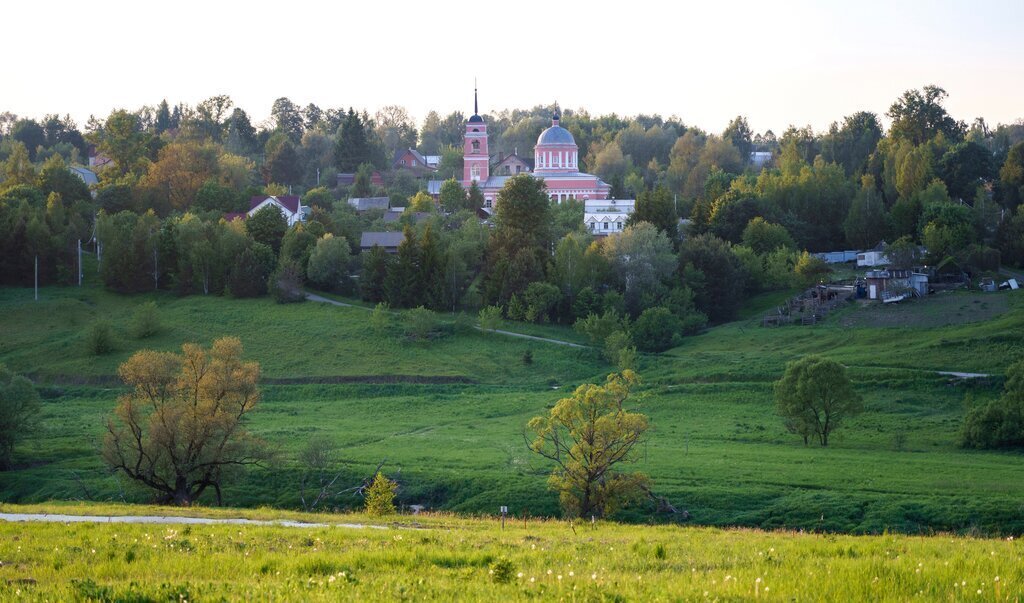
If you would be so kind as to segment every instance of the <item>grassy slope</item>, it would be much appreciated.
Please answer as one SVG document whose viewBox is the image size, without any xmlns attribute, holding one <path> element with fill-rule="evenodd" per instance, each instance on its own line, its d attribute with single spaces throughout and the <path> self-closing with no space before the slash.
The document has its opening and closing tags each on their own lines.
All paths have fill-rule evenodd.
<svg viewBox="0 0 1024 603">
<path fill-rule="evenodd" d="M 639 401 L 655 428 L 640 467 L 655 479 L 656 489 L 703 523 L 801 527 L 864 531 L 980 528 L 1024 532 L 1018 501 L 1024 494 L 1024 466 L 1019 455 L 963 451 L 955 446 L 965 391 L 982 400 L 997 394 L 999 380 L 967 386 L 923 370 L 957 370 L 999 373 L 1021 353 L 1024 303 L 1007 293 L 1000 298 L 958 294 L 928 300 L 913 316 L 960 324 L 942 327 L 868 328 L 881 308 L 849 308 L 819 326 L 761 329 L 753 309 L 744 319 L 690 339 L 667 355 L 644 358 L 645 388 Z M 227 491 L 231 503 L 295 506 L 297 474 L 288 461 L 311 435 L 326 435 L 338 444 L 352 481 L 386 458 L 391 472 L 401 470 L 405 487 L 402 500 L 466 511 L 490 511 L 503 503 L 535 514 L 554 513 L 556 500 L 544 491 L 543 466 L 524 451 L 522 425 L 580 382 L 595 379 L 608 370 L 591 352 L 470 332 L 424 346 L 372 335 L 366 327 L 366 311 L 311 304 L 280 306 L 268 301 L 156 295 L 167 329 L 143 343 L 125 339 L 119 352 L 97 359 L 83 354 L 79 333 L 94 317 L 122 318 L 144 297 L 124 297 L 88 288 L 44 290 L 44 301 L 33 305 L 29 290 L 0 289 L 0 360 L 18 370 L 49 375 L 109 375 L 139 345 L 171 350 L 187 339 L 206 343 L 221 334 L 237 334 L 268 377 L 367 375 L 459 376 L 473 380 L 472 384 L 318 384 L 265 387 L 265 400 L 253 419 L 253 430 L 281 448 L 281 465 L 246 476 Z M 114 403 L 116 389 L 65 386 L 48 390 L 44 436 L 23 447 L 23 455 L 42 464 L 0 475 L 0 499 L 12 501 L 86 497 L 104 499 L 119 495 L 119 484 L 103 473 L 95 451 L 102 419 Z M 771 409 L 771 384 L 788 361 L 807 353 L 823 353 L 849 364 L 870 412 L 850 422 L 830 449 L 804 448 L 783 429 Z M 983 322 L 968 323 L 977 304 L 999 305 Z M 535 363 L 522 365 L 522 351 L 532 349 Z M 547 327 L 545 334 L 569 334 L 569 330 Z M 895 450 L 898 433 L 904 441 L 903 451 Z"/>
<path fill-rule="evenodd" d="M 512 521 L 501 531 L 496 520 L 422 516 L 410 530 L 412 518 L 401 518 L 387 530 L 372 529 L 98 524 L 0 524 L 0 598 L 123 600 L 489 600 L 739 600 L 794 601 L 1019 600 L 1024 584 L 1024 553 L 1019 542 L 942 536 L 827 536 L 781 532 L 604 524 L 571 527 L 564 522 Z M 141 509 L 104 506 L 25 508 L 3 505 L 2 511 L 134 514 Z M 366 521 L 359 515 L 289 517 L 327 523 Z M 507 565 L 509 582 L 498 584 L 492 571 L 500 561 Z M 214 515 L 261 517 L 269 514 L 249 511 Z"/>
</svg>

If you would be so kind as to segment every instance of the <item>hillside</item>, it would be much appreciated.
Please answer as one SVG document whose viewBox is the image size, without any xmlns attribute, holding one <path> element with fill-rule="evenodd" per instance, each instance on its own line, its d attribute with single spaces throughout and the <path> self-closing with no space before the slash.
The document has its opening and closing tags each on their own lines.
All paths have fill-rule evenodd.
<svg viewBox="0 0 1024 603">
<path fill-rule="evenodd" d="M 145 495 L 105 473 L 96 451 L 103 423 L 119 392 L 110 377 L 135 348 L 173 349 L 188 340 L 205 344 L 227 333 L 241 337 L 248 357 L 260 362 L 265 379 L 264 400 L 253 416 L 252 430 L 280 449 L 277 464 L 239 477 L 224 491 L 229 505 L 298 508 L 296 453 L 311 436 L 325 436 L 338 445 L 347 480 L 356 481 L 385 459 L 385 471 L 400 476 L 402 503 L 469 512 L 494 512 L 500 504 L 533 515 L 555 515 L 557 498 L 545 490 L 546 467 L 528 453 L 521 438 L 525 423 L 581 382 L 599 380 L 610 370 L 595 352 L 463 329 L 430 345 L 374 335 L 367 326 L 367 310 L 312 303 L 282 306 L 263 300 L 147 295 L 126 297 L 88 288 L 46 288 L 38 305 L 28 289 L 0 289 L 0 361 L 45 383 L 44 433 L 20 449 L 21 469 L 0 474 L 0 499 L 13 503 L 54 499 L 145 500 Z M 798 528 L 861 532 L 949 530 L 1024 533 L 1019 501 L 1024 494 L 1024 465 L 1019 454 L 965 451 L 956 446 L 965 393 L 980 401 L 998 394 L 1005 366 L 1023 356 L 1024 304 L 1018 296 L 957 293 L 898 308 L 850 307 L 814 327 L 760 328 L 756 306 L 740 321 L 713 328 L 663 355 L 643 357 L 640 406 L 655 426 L 639 467 L 653 478 L 655 489 L 700 524 Z M 780 376 L 786 362 L 809 353 L 825 354 L 848 365 L 868 412 L 845 426 L 829 449 L 802 446 L 773 413 L 770 383 Z M 157 300 L 165 329 L 143 343 L 123 336 L 116 352 L 98 358 L 84 353 L 83 328 L 100 316 L 122 324 L 138 303 Z M 578 341 L 578 336 L 567 328 L 512 325 L 513 329 Z M 934 371 L 984 372 L 995 377 L 964 382 Z M 533 353 L 532 365 L 521 360 L 527 348 Z"/>
</svg>

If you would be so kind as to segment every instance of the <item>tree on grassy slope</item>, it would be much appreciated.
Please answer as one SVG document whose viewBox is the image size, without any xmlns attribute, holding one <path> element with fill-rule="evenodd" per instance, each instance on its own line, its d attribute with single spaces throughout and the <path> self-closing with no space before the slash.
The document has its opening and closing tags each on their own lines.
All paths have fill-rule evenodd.
<svg viewBox="0 0 1024 603">
<path fill-rule="evenodd" d="M 1003 394 L 1000 398 L 970 409 L 965 418 L 961 434 L 961 442 L 964 447 L 987 449 L 1010 448 L 1024 448 L 1024 360 L 1011 366 L 1007 371 L 1007 378 Z"/>
<path fill-rule="evenodd" d="M 816 356 L 807 356 L 797 361 L 788 363 L 783 377 L 774 386 L 777 411 L 784 419 L 789 430 L 803 436 L 806 445 L 809 436 L 815 436 L 822 446 L 827 446 L 831 434 L 845 419 L 862 411 L 861 397 L 854 391 L 844 366 L 834 361 Z"/>
<path fill-rule="evenodd" d="M 266 460 L 265 445 L 245 431 L 244 420 L 260 398 L 258 363 L 242 361 L 242 344 L 237 338 L 226 337 L 216 340 L 209 352 L 194 344 L 184 344 L 181 354 L 145 350 L 138 352 L 119 367 L 119 376 L 132 391 L 121 396 L 113 415 L 107 421 L 103 457 L 109 466 L 152 490 L 161 503 L 191 505 L 209 488 L 215 489 L 218 505 L 222 502 L 221 485 L 227 471 Z"/>
<path fill-rule="evenodd" d="M 0 472 L 10 467 L 14 446 L 35 428 L 38 422 L 41 405 L 39 396 L 32 382 L 27 378 L 17 375 L 0 365 Z"/>
<path fill-rule="evenodd" d="M 549 488 L 558 491 L 564 512 L 570 517 L 605 516 L 647 495 L 650 480 L 643 473 L 619 473 L 616 465 L 634 461 L 637 445 L 642 442 L 649 425 L 646 415 L 628 411 L 624 406 L 632 387 L 638 383 L 638 377 L 631 369 L 609 375 L 604 385 L 585 384 L 578 387 L 570 397 L 559 400 L 548 416 L 534 417 L 527 426 L 536 434 L 530 445 L 531 450 L 556 463 L 549 480 Z"/>
</svg>

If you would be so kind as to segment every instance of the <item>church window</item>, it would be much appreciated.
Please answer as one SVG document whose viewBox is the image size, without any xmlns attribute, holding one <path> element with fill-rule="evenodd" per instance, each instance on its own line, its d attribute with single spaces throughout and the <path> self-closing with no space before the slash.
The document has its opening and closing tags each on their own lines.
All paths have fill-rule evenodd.
<svg viewBox="0 0 1024 603">
<path fill-rule="evenodd" d="M 491 208 L 492 206 L 492 199 L 490 198 L 486 198 L 485 201 L 484 206 L 488 208 Z"/>
<path fill-rule="evenodd" d="M 475 153 L 479 153 L 480 143 L 477 141 L 473 141 L 472 144 L 472 152 Z"/>
</svg>

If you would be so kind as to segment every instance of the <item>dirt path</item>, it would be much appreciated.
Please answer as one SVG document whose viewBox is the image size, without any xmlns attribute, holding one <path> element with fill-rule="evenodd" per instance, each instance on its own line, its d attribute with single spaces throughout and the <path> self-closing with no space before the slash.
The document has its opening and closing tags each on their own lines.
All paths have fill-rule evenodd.
<svg viewBox="0 0 1024 603">
<path fill-rule="evenodd" d="M 474 325 L 474 329 L 483 332 L 489 332 L 517 338 L 536 341 L 577 348 L 588 348 L 588 346 L 567 341 L 529 335 L 503 330 L 490 330 Z M 334 300 L 312 293 L 306 292 L 306 299 L 310 301 L 330 304 L 336 306 L 361 309 L 371 311 L 371 309 L 362 306 L 341 302 Z"/>
<path fill-rule="evenodd" d="M 385 526 L 348 523 L 333 524 L 323 523 L 312 523 L 284 520 L 255 520 L 239 518 L 208 518 L 180 516 L 108 516 L 52 514 L 0 513 L 0 521 L 11 522 L 87 523 L 165 524 L 210 525 L 235 525 L 272 526 L 302 528 L 317 528 L 336 527 L 354 529 L 389 529 Z"/>
</svg>

